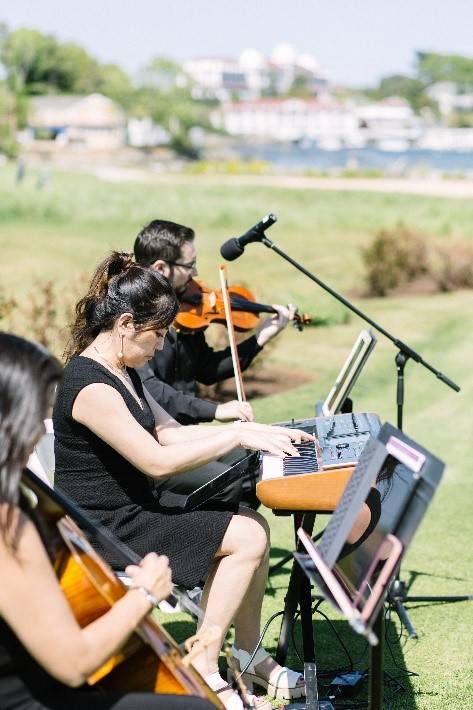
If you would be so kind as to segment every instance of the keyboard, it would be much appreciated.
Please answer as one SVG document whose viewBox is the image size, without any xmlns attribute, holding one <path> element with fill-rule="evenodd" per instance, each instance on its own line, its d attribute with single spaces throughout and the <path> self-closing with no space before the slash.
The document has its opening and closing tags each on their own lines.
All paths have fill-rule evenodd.
<svg viewBox="0 0 473 710">
<path fill-rule="evenodd" d="M 317 449 L 315 442 L 305 442 L 295 446 L 299 453 L 299 457 L 293 456 L 288 456 L 283 458 L 269 454 L 264 454 L 262 461 L 262 479 L 304 474 L 302 473 L 312 473 L 321 469 L 320 453 Z"/>
<path fill-rule="evenodd" d="M 328 469 L 356 465 L 366 443 L 370 437 L 378 434 L 381 424 L 379 417 L 372 413 L 346 413 L 325 417 L 318 417 L 302 420 L 293 420 L 281 423 L 280 425 L 305 431 L 314 435 L 318 441 L 320 450 L 311 442 L 297 446 L 305 453 L 300 457 L 289 457 L 281 458 L 268 454 L 263 454 L 261 480 L 291 475 L 295 475 L 303 473 L 316 473 Z"/>
</svg>

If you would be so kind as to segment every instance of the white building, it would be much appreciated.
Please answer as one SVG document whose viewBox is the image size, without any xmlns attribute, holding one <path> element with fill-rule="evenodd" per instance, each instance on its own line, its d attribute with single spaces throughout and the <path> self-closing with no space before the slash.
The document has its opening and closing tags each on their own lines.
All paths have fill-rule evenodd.
<svg viewBox="0 0 473 710">
<path fill-rule="evenodd" d="M 258 99 L 265 93 L 284 94 L 289 90 L 297 77 L 304 77 L 310 92 L 316 95 L 327 83 L 315 58 L 309 54 L 298 55 L 290 45 L 285 44 L 276 46 L 269 59 L 256 49 L 245 49 L 238 59 L 211 57 L 189 60 L 183 64 L 183 69 L 191 78 L 194 83 L 193 94 L 195 98 L 215 98 L 221 101 L 226 101 L 236 98 L 240 100 Z"/>
<path fill-rule="evenodd" d="M 127 130 L 127 134 L 128 144 L 133 147 L 140 148 L 146 148 L 155 147 L 161 145 L 167 145 L 170 141 L 170 135 L 163 127 L 154 123 L 150 117 L 144 117 L 142 118 L 132 118 L 128 121 Z"/>
<path fill-rule="evenodd" d="M 416 143 L 422 134 L 424 125 L 422 119 L 415 114 L 407 101 L 399 97 L 392 97 L 382 101 L 359 105 L 353 109 L 357 120 L 360 143 L 364 145 L 373 145 L 388 150 L 404 150 Z"/>
<path fill-rule="evenodd" d="M 217 99 L 221 101 L 229 101 L 234 94 L 244 95 L 248 88 L 244 71 L 236 60 L 227 58 L 208 57 L 189 60 L 183 63 L 183 69 L 191 78 L 194 84 L 192 91 L 193 97 L 197 99 Z"/>
<path fill-rule="evenodd" d="M 220 110 L 214 113 L 213 119 L 216 126 L 222 128 L 232 135 L 251 136 L 266 140 L 289 141 L 308 139 L 319 141 L 343 140 L 344 136 L 350 135 L 357 128 L 356 117 L 345 106 L 332 102 L 321 102 L 315 99 L 269 98 L 251 101 L 231 103 L 222 106 Z"/>
<path fill-rule="evenodd" d="M 430 86 L 426 92 L 430 99 L 436 102 L 439 108 L 441 115 L 446 118 L 450 117 L 454 113 L 465 113 L 473 112 L 473 92 L 463 92 L 457 84 L 453 82 L 439 82 Z"/>
<path fill-rule="evenodd" d="M 361 147 L 365 145 L 373 145 L 386 149 L 403 149 L 415 143 L 422 133 L 422 122 L 413 112 L 407 103 L 401 99 L 392 99 L 358 106 L 350 102 L 339 102 L 331 100 L 284 98 L 269 98 L 250 101 L 244 101 L 225 104 L 213 115 L 214 126 L 225 129 L 229 134 L 257 138 L 269 141 L 289 141 L 310 140 L 316 142 L 321 148 L 332 149 L 343 147 Z"/>
<path fill-rule="evenodd" d="M 417 144 L 418 148 L 429 150 L 448 151 L 473 151 L 473 128 L 451 128 L 437 126 L 426 129 Z"/>
</svg>

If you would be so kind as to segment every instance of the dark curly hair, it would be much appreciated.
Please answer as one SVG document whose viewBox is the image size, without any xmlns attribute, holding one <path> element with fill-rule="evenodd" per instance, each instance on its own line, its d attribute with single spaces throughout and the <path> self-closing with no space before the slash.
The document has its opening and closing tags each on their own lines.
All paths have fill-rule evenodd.
<svg viewBox="0 0 473 710">
<path fill-rule="evenodd" d="M 64 354 L 66 362 L 86 348 L 100 332 L 109 330 L 120 315 L 124 313 L 131 313 L 136 330 L 156 330 L 167 327 L 172 323 L 177 313 L 179 305 L 173 289 L 168 280 L 157 271 L 137 264 L 133 260 L 133 255 L 121 252 L 113 252 L 98 265 L 91 281 L 88 292 L 76 305 L 76 319 L 71 329 L 71 336 Z"/>
<path fill-rule="evenodd" d="M 180 258 L 181 248 L 184 243 L 193 241 L 195 237 L 194 230 L 183 225 L 166 220 L 159 220 L 157 219 L 152 221 L 141 230 L 135 239 L 134 248 L 134 254 L 137 263 L 144 266 L 149 266 L 159 259 L 164 261 L 175 262 Z"/>
</svg>

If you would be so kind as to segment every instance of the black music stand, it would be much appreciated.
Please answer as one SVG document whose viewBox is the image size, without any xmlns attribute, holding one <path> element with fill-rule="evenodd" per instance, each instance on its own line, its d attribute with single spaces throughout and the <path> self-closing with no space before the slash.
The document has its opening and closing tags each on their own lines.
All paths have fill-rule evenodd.
<svg viewBox="0 0 473 710">
<path fill-rule="evenodd" d="M 383 647 L 384 633 L 383 602 L 396 570 L 420 523 L 443 475 L 444 463 L 389 424 L 384 424 L 377 438 L 368 442 L 317 547 L 304 530 L 300 530 L 298 534 L 309 555 L 294 554 L 308 578 L 320 588 L 325 598 L 346 617 L 353 629 L 366 637 L 371 645 L 369 704 L 370 710 L 381 710 L 383 701 Z M 375 479 L 381 501 L 376 520 L 371 520 L 368 528 L 355 543 L 347 544 L 354 523 L 373 485 Z"/>
</svg>

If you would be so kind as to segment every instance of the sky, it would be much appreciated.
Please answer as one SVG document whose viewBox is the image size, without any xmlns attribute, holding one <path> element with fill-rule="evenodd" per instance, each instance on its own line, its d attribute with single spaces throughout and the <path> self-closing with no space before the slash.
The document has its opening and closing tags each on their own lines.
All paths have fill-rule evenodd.
<svg viewBox="0 0 473 710">
<path fill-rule="evenodd" d="M 205 56 L 237 57 L 244 48 L 253 47 L 268 55 L 275 45 L 284 42 L 292 44 L 300 53 L 309 52 L 315 56 L 327 77 L 334 82 L 357 86 L 372 86 L 384 75 L 412 72 L 416 49 L 473 56 L 473 0 L 297 0 L 131 0 L 13 0 L 0 0 L 0 20 L 11 29 L 27 26 L 79 44 L 101 61 L 117 63 L 133 75 L 155 56 L 165 56 L 177 60 Z"/>
</svg>

